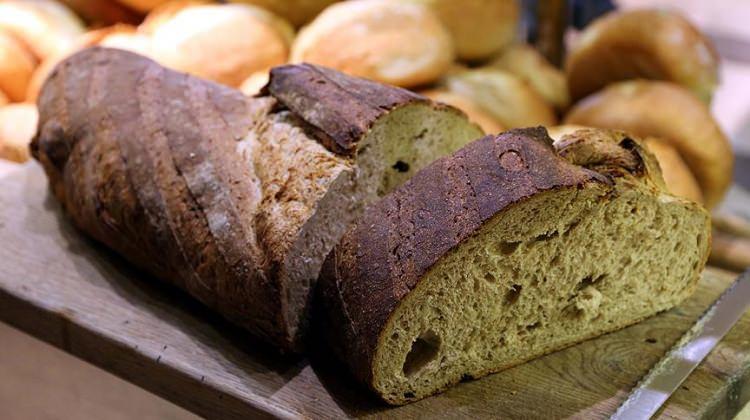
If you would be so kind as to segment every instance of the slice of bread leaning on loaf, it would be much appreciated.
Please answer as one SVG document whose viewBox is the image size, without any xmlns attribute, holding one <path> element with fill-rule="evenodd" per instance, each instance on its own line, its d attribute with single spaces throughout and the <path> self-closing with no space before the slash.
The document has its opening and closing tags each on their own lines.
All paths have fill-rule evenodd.
<svg viewBox="0 0 750 420">
<path fill-rule="evenodd" d="M 273 69 L 269 83 L 258 97 L 246 98 L 241 92 L 164 68 L 144 57 L 120 50 L 93 48 L 78 53 L 57 66 L 45 84 L 39 98 L 40 122 L 31 150 L 47 172 L 52 189 L 79 228 L 159 278 L 170 281 L 236 323 L 285 351 L 301 351 L 308 320 L 311 291 L 326 255 L 365 206 L 398 185 L 423 166 L 482 135 L 481 130 L 456 109 L 430 101 L 418 95 L 310 65 L 286 66 Z"/>
<path fill-rule="evenodd" d="M 511 130 L 496 136 L 487 136 L 430 165 L 368 209 L 326 259 L 318 286 L 327 315 L 325 330 L 338 354 L 348 363 L 354 375 L 390 404 L 403 404 L 438 392 L 467 377 L 480 377 L 601 334 L 616 330 L 672 307 L 692 293 L 709 254 L 710 224 L 708 212 L 697 204 L 667 194 L 657 162 L 637 141 L 620 132 L 590 129 L 567 134 L 554 145 L 543 128 Z"/>
</svg>

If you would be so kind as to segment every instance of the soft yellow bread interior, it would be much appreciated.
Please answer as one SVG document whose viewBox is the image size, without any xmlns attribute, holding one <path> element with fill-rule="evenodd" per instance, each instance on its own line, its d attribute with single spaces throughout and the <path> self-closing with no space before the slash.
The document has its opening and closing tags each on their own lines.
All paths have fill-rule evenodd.
<svg viewBox="0 0 750 420">
<path fill-rule="evenodd" d="M 401 302 L 381 333 L 373 364 L 373 388 L 390 403 L 401 404 L 430 395 L 466 378 L 477 378 L 601 334 L 621 328 L 673 306 L 691 294 L 696 284 L 709 245 L 707 213 L 694 204 L 622 177 L 617 182 L 614 193 L 606 193 L 607 187 L 592 183 L 581 189 L 570 188 L 538 194 L 499 213 L 478 232 L 439 261 Z"/>
</svg>

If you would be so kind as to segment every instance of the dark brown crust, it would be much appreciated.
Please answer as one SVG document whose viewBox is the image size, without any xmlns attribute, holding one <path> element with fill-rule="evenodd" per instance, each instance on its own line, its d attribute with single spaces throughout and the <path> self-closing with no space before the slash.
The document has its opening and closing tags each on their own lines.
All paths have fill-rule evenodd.
<svg viewBox="0 0 750 420">
<path fill-rule="evenodd" d="M 371 366 L 380 333 L 399 303 L 439 259 L 478 231 L 482 224 L 507 207 L 544 191 L 568 187 L 580 187 L 589 182 L 612 183 L 608 177 L 568 162 L 557 155 L 544 128 L 510 130 L 497 136 L 487 136 L 466 146 L 451 156 L 440 159 L 420 171 L 410 180 L 367 210 L 356 226 L 349 230 L 328 257 L 324 265 L 319 283 L 331 324 L 332 340 L 339 354 L 344 355 L 355 375 L 367 385 L 372 381 Z"/>
<path fill-rule="evenodd" d="M 306 64 L 275 67 L 271 70 L 269 82 L 261 91 L 260 95 L 272 95 L 284 106 L 308 123 L 321 143 L 334 153 L 352 156 L 354 154 L 358 140 L 367 132 L 375 121 L 386 112 L 408 103 L 430 101 L 422 96 L 401 88 L 391 87 L 363 79 L 349 77 L 336 71 L 323 67 Z"/>
<path fill-rule="evenodd" d="M 254 122 L 250 99 L 235 90 L 163 68 L 149 59 L 124 51 L 95 47 L 81 52 L 62 62 L 51 74 L 39 96 L 39 130 L 31 146 L 34 157 L 44 165 L 53 191 L 79 228 L 159 278 L 170 281 L 236 323 L 284 351 L 301 351 L 301 335 L 291 336 L 282 308 L 285 286 L 264 242 L 263 228 L 255 224 L 254 214 L 261 197 L 254 196 L 256 177 L 252 167 L 237 150 L 237 141 L 247 135 Z M 352 127 L 367 127 L 379 114 L 351 98 L 340 104 L 348 94 L 329 86 L 319 89 L 304 82 L 328 73 L 309 66 L 285 69 L 300 80 L 278 84 L 271 90 L 282 99 L 296 97 L 284 89 L 300 89 L 306 101 L 315 101 L 321 114 L 299 116 L 311 124 L 328 129 L 325 118 L 351 118 Z M 359 90 L 361 84 L 342 76 L 326 76 L 345 89 Z M 399 91 L 389 96 L 389 107 L 415 100 Z M 389 87 L 373 87 L 362 81 L 362 97 L 373 91 L 390 92 Z M 369 111 L 361 116 L 343 113 L 346 108 Z M 361 131 L 351 132 L 346 141 L 353 145 Z"/>
</svg>

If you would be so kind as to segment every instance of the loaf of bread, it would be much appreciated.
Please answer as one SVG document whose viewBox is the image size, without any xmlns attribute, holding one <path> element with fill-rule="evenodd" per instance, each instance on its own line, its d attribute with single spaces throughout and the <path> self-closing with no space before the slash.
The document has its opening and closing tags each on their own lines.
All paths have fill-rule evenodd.
<svg viewBox="0 0 750 420">
<path fill-rule="evenodd" d="M 678 14 L 662 10 L 634 10 L 622 12 L 613 12 L 595 21 L 585 29 L 566 57 L 565 69 L 572 98 L 577 100 L 598 90 L 611 83 L 622 80 L 643 78 L 672 81 L 684 86 L 708 103 L 718 82 L 718 56 L 709 40 L 685 19 Z"/>
<path fill-rule="evenodd" d="M 432 100 L 450 105 L 463 111 L 468 117 L 472 121 L 479 125 L 486 134 L 499 133 L 505 130 L 503 126 L 492 116 L 486 112 L 477 104 L 467 97 L 457 93 L 449 91 L 446 89 L 437 88 L 419 92 L 423 95 Z"/>
<path fill-rule="evenodd" d="M 452 72 L 442 79 L 443 86 L 449 91 L 469 98 L 500 123 L 504 128 L 518 128 L 538 125 L 549 126 L 555 125 L 557 121 L 553 108 L 533 89 L 524 81 L 510 73 L 490 68 L 479 68 L 470 70 Z"/>
<path fill-rule="evenodd" d="M 703 204 L 703 195 L 695 177 L 676 149 L 670 144 L 656 137 L 647 137 L 643 139 L 643 143 L 646 147 L 654 156 L 659 164 L 662 175 L 668 191 L 672 194 L 679 197 L 686 198 L 700 204 Z M 579 130 L 589 128 L 583 126 L 570 124 L 566 125 L 555 126 L 547 128 L 549 135 L 553 140 L 558 141 L 564 136 Z"/>
<path fill-rule="evenodd" d="M 29 159 L 29 146 L 36 130 L 38 116 L 36 106 L 26 103 L 15 103 L 0 107 L 0 159 L 5 159 L 17 162 L 24 162 Z"/>
<path fill-rule="evenodd" d="M 293 35 L 293 29 L 286 21 L 261 8 L 249 5 L 235 4 L 216 5 L 214 4 L 189 6 L 179 9 L 168 19 L 151 29 L 153 58 L 165 66 L 237 88 L 249 75 L 257 71 L 267 69 L 287 62 Z"/>
<path fill-rule="evenodd" d="M 477 378 L 636 322 L 677 304 L 692 293 L 709 254 L 710 220 L 707 211 L 695 203 L 667 194 L 653 158 L 637 141 L 617 132 L 585 130 L 566 136 L 554 146 L 543 128 L 513 130 L 474 141 L 449 157 L 437 160 L 369 209 L 344 236 L 326 259 L 318 286 L 329 317 L 325 328 L 338 354 L 347 362 L 355 376 L 390 404 L 403 404 L 436 393 L 466 378 Z"/>
<path fill-rule="evenodd" d="M 705 205 L 711 209 L 720 202 L 731 183 L 734 159 L 730 143 L 712 116 L 707 105 L 683 87 L 670 82 L 648 81 L 626 81 L 614 84 L 576 104 L 565 117 L 565 123 L 624 130 L 640 137 L 656 137 L 673 146 L 691 170 L 701 188 Z"/>
<path fill-rule="evenodd" d="M 550 64 L 542 54 L 534 48 L 525 44 L 517 44 L 507 48 L 488 64 L 491 67 L 506 71 L 520 78 L 526 82 L 550 104 L 559 110 L 564 110 L 570 105 L 570 99 L 565 76 L 561 70 Z"/>
<path fill-rule="evenodd" d="M 252 99 L 233 89 L 167 69 L 148 59 L 125 51 L 95 47 L 81 52 L 62 62 L 51 74 L 39 98 L 40 124 L 31 150 L 47 172 L 54 193 L 80 229 L 154 275 L 175 284 L 231 320 L 284 351 L 298 351 L 303 347 L 311 293 L 324 259 L 349 224 L 361 213 L 363 207 L 410 177 L 419 168 L 481 135 L 481 130 L 456 109 L 430 101 L 410 92 L 355 78 L 312 65 L 276 67 L 262 95 Z"/>
<path fill-rule="evenodd" d="M 253 4 L 271 11 L 277 15 L 283 17 L 294 25 L 298 27 L 313 19 L 317 15 L 328 6 L 340 0 L 230 0 L 234 2 Z"/>
<path fill-rule="evenodd" d="M 475 61 L 485 59 L 502 49 L 514 40 L 520 22 L 520 6 L 518 0 L 406 0 L 416 3 L 420 3 L 428 6 L 433 10 L 450 32 L 455 46 L 457 57 L 463 60 Z"/>
<path fill-rule="evenodd" d="M 11 100 L 18 102 L 23 101 L 26 96 L 26 90 L 31 78 L 37 63 L 36 59 L 32 53 L 22 42 L 9 32 L 5 31 L 0 27 L 0 91 Z"/>
<path fill-rule="evenodd" d="M 403 87 L 414 87 L 434 82 L 446 72 L 454 58 L 454 51 L 450 34 L 434 13 L 425 6 L 395 1 L 377 0 L 358 0 L 333 4 L 326 9 L 307 26 L 302 29 L 293 44 L 291 58 L 294 63 L 307 62 L 323 65 L 349 74 Z"/>
<path fill-rule="evenodd" d="M 72 46 L 76 39 L 84 30 L 83 23 L 66 7 L 54 0 L 7 0 L 0 2 L 0 28 L 10 32 L 25 44 L 34 54 L 38 60 L 43 60 L 48 57 L 67 50 Z"/>
</svg>

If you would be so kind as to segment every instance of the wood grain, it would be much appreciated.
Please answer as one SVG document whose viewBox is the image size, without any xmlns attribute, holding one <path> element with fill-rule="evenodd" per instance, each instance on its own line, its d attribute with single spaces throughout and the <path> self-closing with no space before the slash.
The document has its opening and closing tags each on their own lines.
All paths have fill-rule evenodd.
<svg viewBox="0 0 750 420">
<path fill-rule="evenodd" d="M 154 285 L 145 275 L 128 267 L 120 258 L 93 244 L 73 229 L 47 191 L 46 180 L 34 162 L 0 180 L 0 319 L 207 418 L 281 417 L 290 418 L 396 417 L 401 418 L 431 417 L 602 418 L 612 413 L 633 385 L 733 279 L 719 270 L 707 270 L 695 295 L 679 307 L 624 330 L 589 341 L 480 380 L 464 383 L 441 395 L 399 408 L 385 407 L 352 380 L 341 364 L 330 359 L 329 351 L 320 350 L 308 359 L 284 359 L 172 287 Z M 733 416 L 750 397 L 750 313 L 745 316 L 667 403 L 661 418 L 720 418 Z"/>
</svg>

